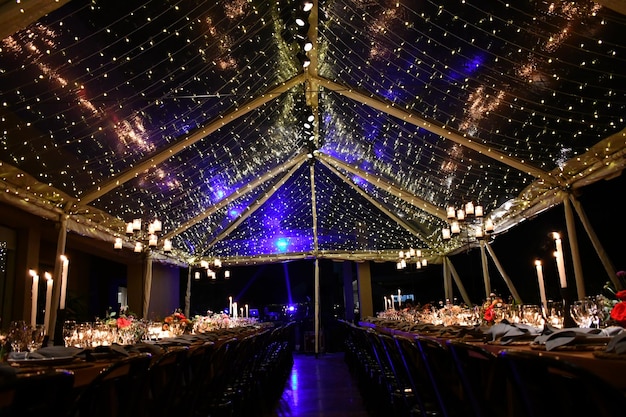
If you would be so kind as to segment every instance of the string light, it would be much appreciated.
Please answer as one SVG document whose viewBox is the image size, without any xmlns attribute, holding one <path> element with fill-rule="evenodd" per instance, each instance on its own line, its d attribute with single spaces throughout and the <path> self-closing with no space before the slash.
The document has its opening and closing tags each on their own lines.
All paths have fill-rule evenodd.
<svg viewBox="0 0 626 417">
<path fill-rule="evenodd" d="M 90 203 L 87 226 L 119 231 L 119 220 L 144 211 L 156 214 L 171 231 L 228 198 L 229 203 L 172 238 L 174 246 L 193 254 L 246 212 L 246 208 L 274 188 L 270 180 L 244 196 L 232 193 L 306 149 L 309 137 L 299 133 L 300 116 L 313 92 L 304 83 L 230 121 L 228 115 L 303 71 L 294 46 L 279 34 L 284 26 L 285 2 L 255 2 L 233 0 L 196 7 L 195 3 L 137 5 L 97 2 L 64 5 L 44 19 L 2 40 L 0 55 L 0 81 L 3 85 L 1 126 L 2 158 L 8 166 L 2 184 L 23 191 L 24 199 L 43 201 L 43 206 L 61 208 L 137 164 L 211 126 L 202 138 Z M 525 5 L 471 1 L 446 4 L 427 0 L 417 8 L 410 2 L 368 2 L 344 0 L 324 5 L 315 42 L 320 76 L 460 133 L 460 137 L 547 171 L 555 170 L 623 127 L 626 104 L 623 93 L 626 46 L 622 41 L 623 19 L 595 3 L 536 3 Z M 389 182 L 439 208 L 472 194 L 490 211 L 512 198 L 525 203 L 520 194 L 535 179 L 529 173 L 437 135 L 425 128 L 329 89 L 319 87 L 319 151 L 365 172 L 371 178 Z M 351 173 L 341 171 L 353 181 L 349 185 L 315 161 L 320 247 L 324 250 L 373 251 L 437 244 L 446 221 Z M 304 166 L 260 209 L 210 249 L 221 258 L 312 250 L 310 177 Z M 380 206 L 404 220 L 406 228 L 380 211 Z M 39 181 L 43 187 L 31 187 L 24 171 Z M 364 191 L 374 202 L 368 201 L 351 187 Z M 300 4 L 289 4 L 289 15 Z"/>
</svg>

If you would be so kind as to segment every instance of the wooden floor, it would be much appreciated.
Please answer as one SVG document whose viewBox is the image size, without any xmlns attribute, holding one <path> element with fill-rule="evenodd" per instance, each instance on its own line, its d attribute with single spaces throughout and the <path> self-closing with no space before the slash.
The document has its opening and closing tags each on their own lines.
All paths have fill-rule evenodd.
<svg viewBox="0 0 626 417">
<path fill-rule="evenodd" d="M 369 416 L 355 381 L 351 375 L 345 362 L 343 353 L 326 353 L 318 355 L 298 353 L 294 352 L 294 365 L 285 386 L 284 391 L 271 417 L 365 417 Z"/>
</svg>

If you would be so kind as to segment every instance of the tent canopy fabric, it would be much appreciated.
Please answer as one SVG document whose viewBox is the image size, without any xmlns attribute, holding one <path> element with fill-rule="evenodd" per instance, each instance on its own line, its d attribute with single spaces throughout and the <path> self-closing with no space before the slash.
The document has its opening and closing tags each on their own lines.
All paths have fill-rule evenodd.
<svg viewBox="0 0 626 417">
<path fill-rule="evenodd" d="M 471 219 L 459 237 L 443 240 L 441 230 L 448 226 L 446 207 L 479 203 L 495 226 L 491 238 L 559 203 L 571 193 L 598 180 L 620 174 L 624 166 L 626 97 L 626 17 L 614 2 L 458 1 L 314 1 L 312 11 L 302 12 L 302 1 L 203 0 L 90 1 L 72 0 L 39 17 L 31 8 L 15 18 L 15 6 L 1 5 L 0 15 L 6 24 L 0 51 L 1 126 L 0 173 L 6 192 L 0 198 L 51 220 L 65 215 L 71 231 L 112 242 L 119 236 L 130 249 L 133 238 L 125 236 L 126 222 L 136 218 L 163 221 L 161 240 L 171 239 L 174 250 L 155 259 L 183 263 L 215 258 L 238 264 L 318 257 L 361 260 L 396 260 L 401 249 L 418 248 L 431 262 L 477 240 L 474 230 L 483 220 Z M 296 17 L 305 17 L 304 27 L 295 25 Z M 306 38 L 311 42 L 311 51 L 302 50 Z"/>
</svg>

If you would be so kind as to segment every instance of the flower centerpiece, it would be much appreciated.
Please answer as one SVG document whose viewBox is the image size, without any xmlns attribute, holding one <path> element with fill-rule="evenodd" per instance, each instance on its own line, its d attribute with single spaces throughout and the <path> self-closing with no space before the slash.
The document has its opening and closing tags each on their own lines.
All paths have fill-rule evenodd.
<svg viewBox="0 0 626 417">
<path fill-rule="evenodd" d="M 611 298 L 603 297 L 602 307 L 605 313 L 610 310 L 610 313 L 603 316 L 607 317 L 605 325 L 610 325 L 614 324 L 626 328 L 626 290 L 622 290 L 616 291 L 611 282 L 607 282 L 604 287 L 605 293 L 609 294 Z M 618 271 L 616 275 L 623 289 L 626 286 L 626 271 Z"/>
<path fill-rule="evenodd" d="M 176 336 L 181 335 L 185 333 L 190 333 L 193 329 L 193 324 L 192 320 L 188 319 L 180 309 L 176 309 L 172 314 L 164 318 L 162 329 L 165 331 L 169 331 Z"/>
<path fill-rule="evenodd" d="M 110 309 L 107 313 L 105 320 L 105 324 L 113 330 L 115 330 L 117 343 L 125 345 L 135 343 L 141 340 L 146 331 L 145 327 L 141 321 L 137 319 L 135 314 L 129 311 L 128 306 L 122 306 L 118 315 Z"/>
</svg>

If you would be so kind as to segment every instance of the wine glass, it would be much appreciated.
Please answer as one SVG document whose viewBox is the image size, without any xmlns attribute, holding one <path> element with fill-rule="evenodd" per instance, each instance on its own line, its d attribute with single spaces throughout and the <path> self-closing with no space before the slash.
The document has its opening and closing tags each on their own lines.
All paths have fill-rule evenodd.
<svg viewBox="0 0 626 417">
<path fill-rule="evenodd" d="M 64 321 L 63 328 L 63 336 L 66 347 L 70 347 L 75 345 L 76 335 L 76 322 L 72 320 Z"/>
<path fill-rule="evenodd" d="M 28 350 L 28 345 L 30 338 L 30 326 L 26 322 L 22 320 L 16 321 L 11 321 L 8 331 L 8 338 L 11 345 L 12 351 L 17 352 L 22 352 Z"/>
<path fill-rule="evenodd" d="M 30 337 L 27 342 L 27 348 L 29 352 L 34 352 L 42 347 L 45 336 L 45 327 L 40 324 L 33 327 L 29 325 L 30 333 Z"/>
<path fill-rule="evenodd" d="M 573 319 L 580 328 L 588 328 L 592 327 L 593 321 L 593 303 L 587 298 L 575 301 L 571 304 L 570 308 L 570 312 Z"/>
</svg>

